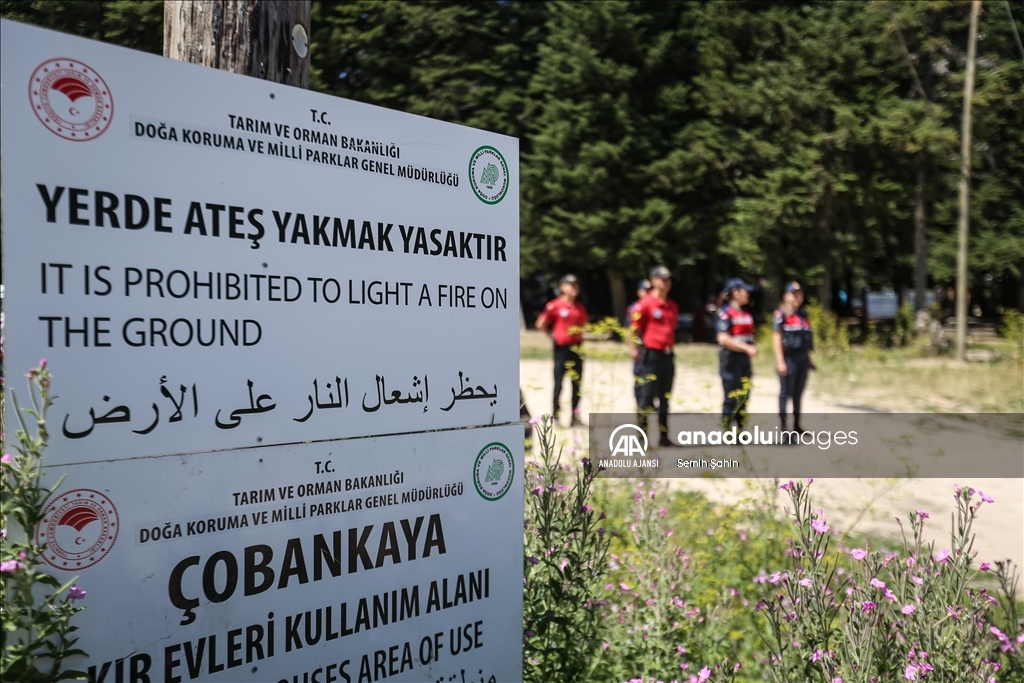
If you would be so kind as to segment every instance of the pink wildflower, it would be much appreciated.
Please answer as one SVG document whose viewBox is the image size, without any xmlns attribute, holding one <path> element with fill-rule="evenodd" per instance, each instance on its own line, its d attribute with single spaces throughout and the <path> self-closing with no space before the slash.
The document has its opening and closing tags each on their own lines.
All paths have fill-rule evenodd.
<svg viewBox="0 0 1024 683">
<path fill-rule="evenodd" d="M 12 459 L 12 455 L 9 453 L 4 453 L 0 458 L 0 464 L 7 464 L 11 463 Z"/>
<path fill-rule="evenodd" d="M 912 576 L 911 581 L 917 585 L 921 585 L 923 584 L 923 580 L 922 578 L 917 576 Z"/>
<path fill-rule="evenodd" d="M 68 589 L 68 599 L 73 601 L 76 600 L 84 599 L 88 592 L 81 588 L 76 586 L 73 586 Z"/>
<path fill-rule="evenodd" d="M 936 556 L 935 560 L 940 563 L 945 562 L 949 558 L 950 554 L 949 549 L 943 548 Z"/>
<path fill-rule="evenodd" d="M 788 482 L 783 484 L 779 486 L 779 489 L 784 490 L 788 490 L 792 489 L 794 485 L 794 481 L 790 481 Z"/>
<path fill-rule="evenodd" d="M 916 511 L 918 517 L 923 520 L 924 519 L 929 519 L 930 515 L 929 514 L 926 510 L 920 509 Z"/>
<path fill-rule="evenodd" d="M 820 534 L 824 534 L 828 532 L 830 528 L 827 524 L 824 518 L 817 518 L 810 524 L 813 530 Z"/>
<path fill-rule="evenodd" d="M 982 491 L 978 489 L 978 493 L 983 502 L 989 503 L 991 504 L 995 502 L 989 495 Z"/>
<path fill-rule="evenodd" d="M 23 568 L 23 564 L 17 560 L 12 559 L 4 562 L 0 563 L 0 573 L 13 573 L 19 569 Z"/>
<path fill-rule="evenodd" d="M 911 615 L 916 611 L 916 607 L 913 605 L 905 605 L 901 610 L 902 614 L 907 615 Z"/>
<path fill-rule="evenodd" d="M 989 571 L 991 567 L 988 563 L 984 562 L 979 566 L 979 571 Z"/>
<path fill-rule="evenodd" d="M 886 584 L 882 581 L 877 578 L 872 578 L 870 581 L 870 585 L 876 588 L 881 589 L 886 589 Z"/>
<path fill-rule="evenodd" d="M 862 608 L 864 612 L 869 612 L 877 606 L 875 602 L 869 601 L 864 601 L 862 604 Z"/>
<path fill-rule="evenodd" d="M 868 553 L 865 549 L 858 549 L 860 548 L 851 550 L 851 555 L 855 561 L 860 561 L 864 560 Z"/>
<path fill-rule="evenodd" d="M 914 665 L 908 665 L 905 670 L 904 674 L 904 678 L 909 681 L 918 681 L 918 668 Z"/>
<path fill-rule="evenodd" d="M 703 683 L 710 678 L 711 672 L 709 668 L 705 665 L 700 671 L 697 679 L 698 683 Z"/>
</svg>

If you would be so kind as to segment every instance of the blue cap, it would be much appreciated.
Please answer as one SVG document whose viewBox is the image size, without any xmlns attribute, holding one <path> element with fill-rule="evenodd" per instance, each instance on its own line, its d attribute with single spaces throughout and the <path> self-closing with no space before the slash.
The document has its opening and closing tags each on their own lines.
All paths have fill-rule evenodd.
<svg viewBox="0 0 1024 683">
<path fill-rule="evenodd" d="M 652 289 L 652 284 L 649 279 L 643 279 L 638 282 L 637 287 L 638 290 L 642 290 L 647 291 Z"/>
<path fill-rule="evenodd" d="M 754 291 L 754 287 L 742 279 L 743 278 L 734 277 L 725 282 L 723 289 L 728 292 L 738 288 L 746 289 L 749 293 Z"/>
<path fill-rule="evenodd" d="M 802 287 L 800 285 L 797 281 L 792 281 L 787 283 L 784 289 L 785 292 L 790 293 L 796 292 L 798 291 L 802 291 Z"/>
</svg>

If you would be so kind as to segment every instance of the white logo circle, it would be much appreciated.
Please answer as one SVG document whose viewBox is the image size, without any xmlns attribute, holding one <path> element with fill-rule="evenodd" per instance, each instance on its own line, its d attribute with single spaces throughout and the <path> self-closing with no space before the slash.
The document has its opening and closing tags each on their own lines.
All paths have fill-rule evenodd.
<svg viewBox="0 0 1024 683">
<path fill-rule="evenodd" d="M 470 185 L 478 198 L 486 204 L 497 204 L 504 198 L 508 189 L 509 181 L 508 167 L 502 155 L 496 148 L 489 146 L 481 146 L 472 154 L 469 164 L 469 173 Z"/>
<path fill-rule="evenodd" d="M 511 488 L 514 478 L 514 460 L 510 450 L 502 443 L 494 442 L 484 447 L 477 457 L 474 466 L 474 484 L 479 495 L 487 501 L 496 501 L 503 497 Z"/>
<path fill-rule="evenodd" d="M 623 424 L 613 430 L 609 438 L 608 444 L 613 456 L 617 454 L 632 456 L 635 454 L 640 457 L 644 457 L 649 445 L 647 434 L 643 429 L 636 425 L 630 424 Z M 642 447 L 634 434 L 624 434 L 616 441 L 616 436 L 621 430 L 629 428 L 639 433 L 643 441 Z"/>
</svg>

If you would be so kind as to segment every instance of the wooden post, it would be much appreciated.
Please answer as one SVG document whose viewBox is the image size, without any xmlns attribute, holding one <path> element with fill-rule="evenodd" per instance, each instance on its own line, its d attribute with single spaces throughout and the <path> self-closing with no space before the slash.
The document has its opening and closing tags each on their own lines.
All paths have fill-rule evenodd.
<svg viewBox="0 0 1024 683">
<path fill-rule="evenodd" d="M 971 107 L 975 76 L 975 68 L 978 22 L 981 6 L 981 0 L 972 0 L 962 118 L 961 170 L 959 189 L 958 262 L 957 273 L 956 300 L 956 329 L 957 355 L 960 360 L 966 360 L 967 303 L 968 293 L 968 240 L 969 224 L 972 132 Z"/>
<path fill-rule="evenodd" d="M 307 89 L 309 78 L 309 42 L 311 11 L 310 0 L 165 0 L 163 56 Z"/>
</svg>

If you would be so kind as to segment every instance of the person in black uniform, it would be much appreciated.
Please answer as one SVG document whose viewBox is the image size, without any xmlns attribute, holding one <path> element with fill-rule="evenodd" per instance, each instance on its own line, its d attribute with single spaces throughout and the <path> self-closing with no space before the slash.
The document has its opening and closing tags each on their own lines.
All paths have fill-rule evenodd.
<svg viewBox="0 0 1024 683">
<path fill-rule="evenodd" d="M 739 278 L 732 278 L 725 283 L 720 299 L 715 338 L 720 346 L 720 374 L 722 378 L 724 391 L 723 410 L 723 423 L 727 426 L 733 422 L 742 429 L 745 424 L 747 403 L 749 399 L 752 372 L 751 359 L 757 355 L 757 348 L 754 342 L 754 326 L 752 314 L 745 308 L 749 303 L 753 287 Z"/>
<path fill-rule="evenodd" d="M 674 358 L 675 330 L 678 320 L 678 304 L 667 297 L 672 285 L 672 273 L 664 266 L 658 266 L 650 271 L 651 291 L 639 301 L 632 314 L 630 333 L 632 338 L 631 353 L 633 360 L 641 363 L 636 377 L 638 388 L 638 424 L 646 431 L 647 415 L 653 411 L 655 400 L 658 404 L 659 432 L 659 446 L 674 446 L 668 436 L 668 405 L 674 378 Z"/>
<path fill-rule="evenodd" d="M 786 430 L 788 398 L 792 398 L 795 431 L 802 432 L 801 421 L 801 399 L 806 383 L 809 371 L 815 367 L 810 355 L 813 348 L 813 334 L 806 310 L 803 307 L 804 293 L 799 283 L 794 281 L 787 284 L 784 289 L 783 300 L 773 316 L 773 344 L 777 370 L 780 380 L 779 408 L 780 412 L 780 428 Z"/>
<path fill-rule="evenodd" d="M 626 327 L 630 326 L 633 320 L 633 316 L 642 301 L 651 290 L 653 286 L 649 279 L 644 279 L 638 282 L 637 289 L 637 299 L 627 307 Z M 639 408 L 641 401 L 641 388 L 643 384 L 642 376 L 642 359 L 639 357 L 633 361 L 634 387 L 634 393 L 638 407 Z"/>
</svg>

